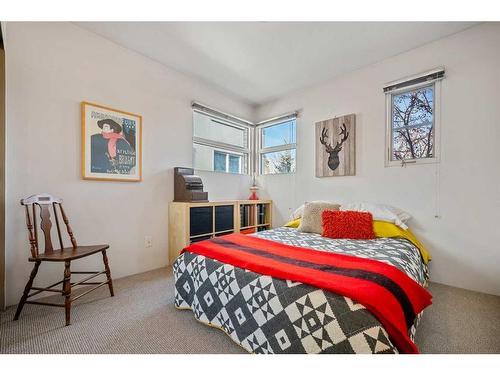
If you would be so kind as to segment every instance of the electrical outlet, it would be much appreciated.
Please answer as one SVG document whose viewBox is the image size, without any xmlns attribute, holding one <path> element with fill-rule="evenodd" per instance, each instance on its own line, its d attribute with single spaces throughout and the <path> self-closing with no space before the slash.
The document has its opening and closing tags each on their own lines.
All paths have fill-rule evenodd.
<svg viewBox="0 0 500 375">
<path fill-rule="evenodd" d="M 152 237 L 150 236 L 145 236 L 145 247 L 148 248 L 152 247 Z"/>
</svg>

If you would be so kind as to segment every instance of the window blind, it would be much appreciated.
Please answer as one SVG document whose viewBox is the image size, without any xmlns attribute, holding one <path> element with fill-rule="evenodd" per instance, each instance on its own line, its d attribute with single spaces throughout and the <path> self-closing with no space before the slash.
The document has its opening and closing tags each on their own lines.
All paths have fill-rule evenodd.
<svg viewBox="0 0 500 375">
<path fill-rule="evenodd" d="M 295 112 L 291 112 L 278 116 L 268 119 L 262 121 L 255 124 L 257 126 L 267 125 L 273 123 L 286 122 L 284 121 L 295 119 L 297 118 L 299 113 L 298 111 L 293 111 Z"/>
<path fill-rule="evenodd" d="M 202 113 L 208 114 L 207 115 L 238 124 L 248 126 L 255 126 L 252 122 L 232 115 L 210 107 L 195 101 L 192 104 L 192 109 Z"/>
<path fill-rule="evenodd" d="M 443 79 L 445 74 L 445 68 L 438 68 L 431 71 L 423 73 L 403 79 L 396 81 L 390 83 L 383 87 L 383 90 L 385 94 L 401 89 L 408 88 L 426 83 L 431 83 Z"/>
</svg>

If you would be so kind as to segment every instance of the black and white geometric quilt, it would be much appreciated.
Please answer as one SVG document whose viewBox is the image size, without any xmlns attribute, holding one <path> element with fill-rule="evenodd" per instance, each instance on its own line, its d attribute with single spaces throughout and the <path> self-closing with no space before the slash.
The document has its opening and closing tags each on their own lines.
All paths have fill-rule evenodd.
<svg viewBox="0 0 500 375">
<path fill-rule="evenodd" d="M 397 353 L 385 330 L 374 316 L 360 304 L 348 298 L 303 283 L 280 279 L 252 272 L 199 255 L 187 252 L 176 259 L 173 265 L 175 281 L 175 304 L 178 309 L 191 309 L 197 320 L 222 329 L 237 343 L 250 352 L 257 353 Z M 406 240 L 392 239 L 381 241 L 332 240 L 286 228 L 279 228 L 255 234 L 260 237 L 297 246 L 315 248 L 319 250 L 345 253 L 380 260 L 383 253 L 383 260 L 403 270 L 422 285 L 426 282 L 427 271 L 416 248 Z M 419 316 L 410 333 L 412 338 Z"/>
</svg>

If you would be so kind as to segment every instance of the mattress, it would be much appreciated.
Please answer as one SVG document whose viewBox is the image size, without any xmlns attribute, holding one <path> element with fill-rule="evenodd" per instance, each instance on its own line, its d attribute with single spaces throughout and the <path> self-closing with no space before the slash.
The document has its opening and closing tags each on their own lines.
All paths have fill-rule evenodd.
<svg viewBox="0 0 500 375">
<path fill-rule="evenodd" d="M 175 307 L 192 310 L 196 319 L 205 324 L 219 328 L 245 349 L 253 353 L 398 353 L 382 325 L 364 306 L 349 298 L 305 284 L 263 275 L 230 265 L 201 255 L 185 252 L 173 264 L 175 283 Z M 282 227 L 253 234 L 258 237 L 295 246 L 377 260 L 391 265 L 401 270 L 418 283 L 425 286 L 428 278 L 428 272 L 416 247 L 408 240 L 396 238 L 381 238 L 373 240 L 337 240 L 325 238 L 317 234 L 299 232 L 295 229 Z M 417 317 L 408 335 L 413 339 L 420 316 Z"/>
</svg>

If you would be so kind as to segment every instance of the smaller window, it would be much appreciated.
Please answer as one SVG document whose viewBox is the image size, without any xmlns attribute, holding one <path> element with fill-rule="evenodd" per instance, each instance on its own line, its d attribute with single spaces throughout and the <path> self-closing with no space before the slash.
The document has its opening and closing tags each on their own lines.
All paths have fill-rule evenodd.
<svg viewBox="0 0 500 375">
<path fill-rule="evenodd" d="M 294 173 L 296 169 L 296 119 L 295 118 L 275 124 L 261 126 L 259 129 L 259 141 L 260 174 L 271 174 Z"/>
<path fill-rule="evenodd" d="M 395 89 L 386 91 L 387 109 L 387 165 L 404 165 L 408 163 L 437 162 L 437 149 L 438 119 L 439 104 L 438 106 L 440 81 L 435 79 L 430 82 L 423 80 L 415 85 L 413 80 L 406 87 L 404 82 L 399 84 Z"/>
<path fill-rule="evenodd" d="M 224 172 L 229 173 L 235 173 L 237 174 L 241 173 L 242 156 L 240 155 L 231 154 L 219 151 L 214 151 L 214 171 Z"/>
</svg>

